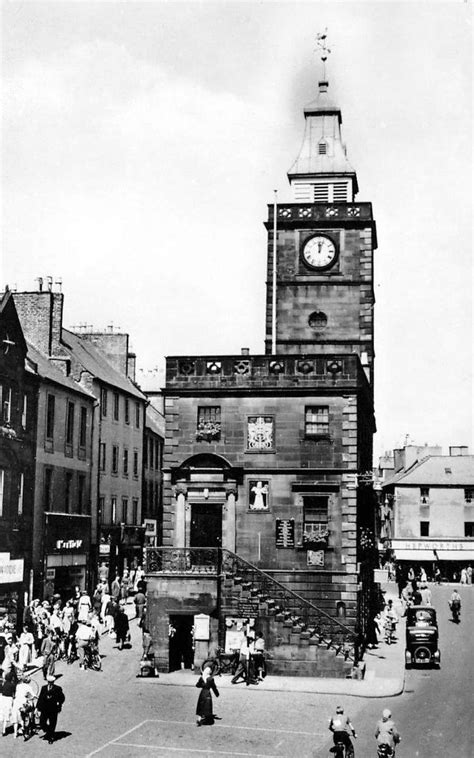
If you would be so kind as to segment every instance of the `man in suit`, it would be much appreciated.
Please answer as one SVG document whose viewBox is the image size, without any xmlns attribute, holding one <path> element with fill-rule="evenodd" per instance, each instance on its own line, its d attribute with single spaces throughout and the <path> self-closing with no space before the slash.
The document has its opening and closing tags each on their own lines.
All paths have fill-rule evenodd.
<svg viewBox="0 0 474 758">
<path fill-rule="evenodd" d="M 47 684 L 42 687 L 40 693 L 37 704 L 37 708 L 40 713 L 40 726 L 45 733 L 45 739 L 47 739 L 49 744 L 53 744 L 58 715 L 65 700 L 65 696 L 61 687 L 55 684 L 55 675 L 47 675 Z"/>
</svg>

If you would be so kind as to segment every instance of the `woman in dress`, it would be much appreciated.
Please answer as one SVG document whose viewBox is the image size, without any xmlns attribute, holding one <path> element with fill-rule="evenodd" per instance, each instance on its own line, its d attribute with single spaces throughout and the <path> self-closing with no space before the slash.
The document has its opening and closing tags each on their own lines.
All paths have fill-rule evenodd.
<svg viewBox="0 0 474 758">
<path fill-rule="evenodd" d="M 5 673 L 3 679 L 2 693 L 0 697 L 0 716 L 2 723 L 2 735 L 5 736 L 8 724 L 11 718 L 13 702 L 15 695 L 17 684 L 17 676 L 15 667 L 12 665 Z"/>
<path fill-rule="evenodd" d="M 19 638 L 19 667 L 24 670 L 32 660 L 32 651 L 34 643 L 34 638 L 33 634 L 29 631 L 28 627 L 25 625 L 21 634 Z"/>
<path fill-rule="evenodd" d="M 197 723 L 197 727 L 205 724 L 214 725 L 214 719 L 212 698 L 211 689 L 217 698 L 220 696 L 212 676 L 210 668 L 206 667 L 195 686 L 201 689 L 196 709 Z"/>
</svg>

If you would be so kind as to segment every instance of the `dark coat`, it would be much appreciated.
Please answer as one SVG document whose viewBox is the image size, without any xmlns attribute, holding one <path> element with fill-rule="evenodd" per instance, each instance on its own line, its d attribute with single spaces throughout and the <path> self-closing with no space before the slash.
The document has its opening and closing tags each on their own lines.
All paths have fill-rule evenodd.
<svg viewBox="0 0 474 758">
<path fill-rule="evenodd" d="M 215 684 L 213 677 L 208 677 L 205 681 L 201 675 L 197 683 L 196 682 L 196 687 L 201 688 L 196 709 L 196 715 L 203 719 L 207 720 L 213 723 L 213 710 L 211 689 L 217 697 L 219 697 L 219 693 Z"/>
<path fill-rule="evenodd" d="M 41 713 L 48 714 L 58 714 L 61 710 L 63 704 L 65 700 L 65 696 L 61 687 L 53 683 L 49 690 L 48 685 L 44 685 L 41 689 L 37 704 L 37 708 Z"/>
<path fill-rule="evenodd" d="M 118 637 L 125 637 L 129 630 L 129 622 L 128 617 L 124 611 L 120 611 L 115 618 L 115 630 Z"/>
</svg>

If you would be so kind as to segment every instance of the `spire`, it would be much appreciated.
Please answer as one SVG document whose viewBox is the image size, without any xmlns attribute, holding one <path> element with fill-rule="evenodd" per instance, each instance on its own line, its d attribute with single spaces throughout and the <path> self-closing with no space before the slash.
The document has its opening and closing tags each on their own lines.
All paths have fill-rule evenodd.
<svg viewBox="0 0 474 758">
<path fill-rule="evenodd" d="M 356 174 L 347 158 L 345 146 L 342 141 L 341 128 L 342 118 L 340 109 L 328 93 L 329 86 L 326 76 L 326 61 L 330 50 L 327 46 L 327 30 L 322 34 L 317 34 L 317 44 L 323 66 L 323 78 L 319 81 L 317 98 L 304 108 L 305 130 L 303 141 L 299 154 L 288 173 L 288 177 L 293 189 L 294 200 L 304 202 L 351 202 L 358 189 Z"/>
</svg>

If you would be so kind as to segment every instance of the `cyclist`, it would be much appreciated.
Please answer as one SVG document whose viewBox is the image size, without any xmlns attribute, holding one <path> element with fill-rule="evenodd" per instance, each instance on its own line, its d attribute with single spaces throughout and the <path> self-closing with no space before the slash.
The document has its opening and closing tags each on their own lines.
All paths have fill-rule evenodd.
<svg viewBox="0 0 474 758">
<path fill-rule="evenodd" d="M 394 758 L 396 745 L 400 742 L 401 737 L 392 719 L 392 715 L 390 709 L 384 709 L 382 713 L 382 719 L 377 722 L 375 734 L 377 741 L 378 749 L 385 745 L 386 755 Z"/>
<path fill-rule="evenodd" d="M 329 728 L 333 735 L 334 746 L 341 743 L 345 745 L 345 753 L 347 758 L 353 758 L 354 754 L 354 750 L 350 735 L 352 735 L 355 739 L 357 736 L 355 730 L 348 716 L 344 716 L 344 708 L 341 706 L 336 706 L 336 714 L 330 719 Z"/>
</svg>

